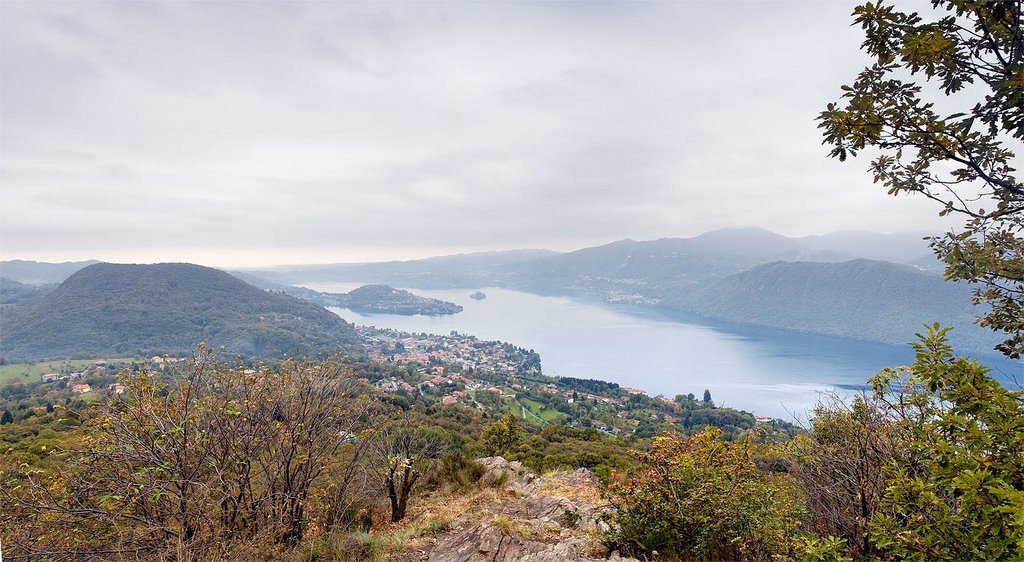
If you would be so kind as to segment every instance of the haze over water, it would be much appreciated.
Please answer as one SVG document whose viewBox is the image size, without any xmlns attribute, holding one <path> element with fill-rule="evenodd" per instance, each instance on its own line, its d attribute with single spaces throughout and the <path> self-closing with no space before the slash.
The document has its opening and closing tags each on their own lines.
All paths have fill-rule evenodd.
<svg viewBox="0 0 1024 562">
<path fill-rule="evenodd" d="M 869 377 L 886 367 L 913 363 L 912 348 L 771 330 L 675 319 L 647 311 L 615 308 L 570 298 L 543 296 L 499 288 L 484 288 L 487 298 L 479 301 L 469 298 L 472 290 L 413 290 L 418 294 L 462 304 L 464 312 L 448 316 L 362 315 L 346 309 L 331 309 L 352 323 L 419 333 L 447 334 L 453 330 L 485 340 L 501 340 L 539 352 L 545 375 L 600 379 L 646 390 L 651 395 L 701 394 L 709 388 L 716 403 L 789 420 L 806 418 L 806 413 L 823 391 L 856 392 Z M 306 284 L 320 291 L 346 292 L 358 284 Z M 1020 364 L 1002 360 L 996 365 L 1008 374 L 1021 370 Z"/>
</svg>

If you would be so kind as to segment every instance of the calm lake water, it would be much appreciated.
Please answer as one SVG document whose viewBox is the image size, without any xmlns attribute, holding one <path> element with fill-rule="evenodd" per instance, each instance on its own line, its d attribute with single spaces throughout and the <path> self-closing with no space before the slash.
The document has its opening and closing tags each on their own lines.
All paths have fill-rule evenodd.
<svg viewBox="0 0 1024 562">
<path fill-rule="evenodd" d="M 350 322 L 419 333 L 447 334 L 453 330 L 487 340 L 500 340 L 538 351 L 546 375 L 599 379 L 646 390 L 650 395 L 702 394 L 705 388 L 711 391 L 715 403 L 794 421 L 803 419 L 822 391 L 856 392 L 868 378 L 884 367 L 913 363 L 911 347 L 867 343 L 837 338 L 723 324 L 683 317 L 671 317 L 638 309 L 618 308 L 564 297 L 541 296 L 499 288 L 482 288 L 488 298 L 478 301 L 468 297 L 474 290 L 413 290 L 418 294 L 461 304 L 463 313 L 439 317 L 359 314 L 346 309 L 331 309 Z M 999 368 L 1004 378 L 1024 375 L 1024 364 L 986 356 L 985 363 Z M 312 289 L 345 293 L 359 284 L 306 284 Z"/>
</svg>

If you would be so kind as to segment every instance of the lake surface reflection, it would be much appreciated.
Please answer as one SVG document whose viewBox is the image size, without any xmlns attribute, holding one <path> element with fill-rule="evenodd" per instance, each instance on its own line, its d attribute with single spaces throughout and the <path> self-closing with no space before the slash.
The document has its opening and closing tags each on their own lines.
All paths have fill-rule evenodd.
<svg viewBox="0 0 1024 562">
<path fill-rule="evenodd" d="M 896 346 L 716 323 L 684 316 L 672 317 L 641 309 L 619 308 L 563 297 L 542 296 L 499 288 L 482 288 L 488 298 L 478 301 L 468 297 L 474 290 L 413 290 L 418 294 L 454 302 L 465 307 L 461 314 L 438 317 L 387 315 L 362 315 L 346 309 L 331 309 L 350 322 L 412 332 L 446 334 L 454 330 L 486 340 L 500 340 L 538 351 L 546 375 L 601 379 L 643 389 L 652 395 L 701 394 L 709 388 L 716 403 L 789 420 L 803 419 L 822 391 L 857 392 L 881 367 L 911 364 L 914 358 L 910 346 Z M 995 364 L 1007 377 L 1024 374 L 1022 363 L 986 358 L 986 364 Z M 306 284 L 312 289 L 345 293 L 359 284 Z"/>
</svg>

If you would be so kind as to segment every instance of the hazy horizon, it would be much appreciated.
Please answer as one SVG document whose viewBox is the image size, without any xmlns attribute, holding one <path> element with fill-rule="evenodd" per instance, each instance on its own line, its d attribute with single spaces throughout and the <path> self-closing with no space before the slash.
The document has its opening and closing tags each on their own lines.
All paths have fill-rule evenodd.
<svg viewBox="0 0 1024 562">
<path fill-rule="evenodd" d="M 383 261 L 522 247 L 568 251 L 628 238 L 690 237 L 716 228 L 756 225 L 790 237 L 849 230 L 942 232 L 946 224 L 925 198 L 891 197 L 871 181 L 866 157 L 842 163 L 828 158 L 814 119 L 869 60 L 859 51 L 860 31 L 850 25 L 853 3 L 811 2 L 563 3 L 437 3 L 23 2 L 0 2 L 0 121 L 0 258 L 42 260 L 187 261 L 227 267 Z"/>
<path fill-rule="evenodd" d="M 567 253 L 583 249 L 601 246 L 627 240 L 648 241 L 657 239 L 621 238 L 588 246 L 559 249 L 549 248 L 512 248 L 464 250 L 454 249 L 447 251 L 443 249 L 433 253 L 426 249 L 423 254 L 387 258 L 344 261 L 267 262 L 218 262 L 176 258 L 172 255 L 166 258 L 148 259 L 144 256 L 123 256 L 117 259 L 104 259 L 96 256 L 102 252 L 96 252 L 71 259 L 67 258 L 43 259 L 38 256 L 18 257 L 10 257 L 0 254 L 0 261 L 13 261 L 17 260 L 50 263 L 80 262 L 93 260 L 110 263 L 129 263 L 142 264 L 165 263 L 192 263 L 210 267 L 246 270 L 340 264 L 356 264 L 419 260 L 431 258 L 524 251 Z M 796 239 L 841 234 L 864 234 L 924 236 L 929 234 L 921 231 L 904 231 L 884 232 L 860 230 L 845 230 L 787 238 Z M 747 227 L 727 227 L 699 233 L 696 236 L 724 230 L 761 230 L 775 232 L 759 227 L 745 226 Z M 672 239 L 693 238 L 693 236 L 662 237 Z"/>
</svg>

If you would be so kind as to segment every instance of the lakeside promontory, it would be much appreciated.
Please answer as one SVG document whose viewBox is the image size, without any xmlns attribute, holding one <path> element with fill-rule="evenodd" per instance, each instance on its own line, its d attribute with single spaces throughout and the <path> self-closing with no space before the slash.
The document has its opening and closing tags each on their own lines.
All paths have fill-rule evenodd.
<svg viewBox="0 0 1024 562">
<path fill-rule="evenodd" d="M 363 314 L 428 315 L 426 316 L 455 314 L 464 310 L 461 305 L 437 299 L 419 296 L 407 291 L 380 284 L 363 285 L 344 295 L 338 295 L 338 306 Z"/>
</svg>

